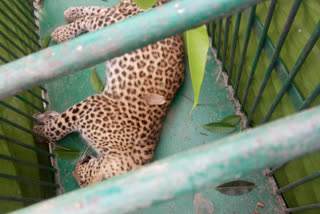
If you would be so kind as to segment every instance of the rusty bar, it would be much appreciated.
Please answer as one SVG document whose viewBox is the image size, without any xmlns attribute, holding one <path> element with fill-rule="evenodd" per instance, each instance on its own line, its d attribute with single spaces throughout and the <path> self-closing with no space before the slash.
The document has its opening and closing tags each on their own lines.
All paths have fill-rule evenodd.
<svg viewBox="0 0 320 214">
<path fill-rule="evenodd" d="M 168 37 L 207 23 L 219 17 L 231 15 L 233 13 L 240 11 L 265 0 L 244 0 L 240 1 L 228 0 L 213 1 L 209 0 L 186 0 L 170 2 L 160 7 L 154 8 L 146 12 L 109 26 L 97 31 L 88 33 L 65 43 L 53 46 L 0 67 L 0 99 L 13 95 L 33 87 L 41 85 L 49 80 L 64 76 L 100 63 L 107 60 Z"/>
</svg>

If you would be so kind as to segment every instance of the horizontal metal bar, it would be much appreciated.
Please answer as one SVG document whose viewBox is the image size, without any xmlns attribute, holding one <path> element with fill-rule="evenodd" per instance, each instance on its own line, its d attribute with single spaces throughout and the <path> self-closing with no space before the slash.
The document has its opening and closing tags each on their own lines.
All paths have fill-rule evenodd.
<svg viewBox="0 0 320 214">
<path fill-rule="evenodd" d="M 10 201 L 23 202 L 27 202 L 31 203 L 29 202 L 33 203 L 41 201 L 41 199 L 29 198 L 20 197 L 16 197 L 2 196 L 0 194 L 0 202 L 1 200 L 4 201 Z"/>
<path fill-rule="evenodd" d="M 41 112 L 43 112 L 43 109 L 35 105 L 34 104 L 23 97 L 19 95 L 15 95 L 15 97 L 29 105 L 34 108 Z"/>
<path fill-rule="evenodd" d="M 39 138 L 43 139 L 44 141 L 48 142 L 48 140 L 42 136 L 38 134 L 33 132 L 33 131 L 21 126 L 21 125 L 18 124 L 6 119 L 7 118 L 0 117 L 0 121 L 5 123 L 11 126 L 21 130 L 24 132 Z"/>
<path fill-rule="evenodd" d="M 318 23 L 315 28 L 306 44 L 304 48 L 301 52 L 297 60 L 288 77 L 285 82 L 284 82 L 280 91 L 272 104 L 263 121 L 263 123 L 268 121 L 270 118 L 273 112 L 276 108 L 280 102 L 282 98 L 288 89 L 291 85 L 296 75 L 299 71 L 304 62 L 309 54 L 316 43 L 320 36 L 320 21 L 318 21 Z"/>
<path fill-rule="evenodd" d="M 320 178 L 320 171 L 318 171 L 314 173 L 313 174 L 303 178 L 295 182 L 289 184 L 281 188 L 276 190 L 276 193 L 279 194 L 280 194 L 290 189 L 305 183 L 311 181 L 315 179 Z"/>
<path fill-rule="evenodd" d="M 33 121 L 37 121 L 37 119 L 25 113 L 13 106 L 5 102 L 0 100 L 0 105 L 6 106 L 5 107 L 10 109 L 15 112 Z"/>
<path fill-rule="evenodd" d="M 20 6 L 20 4 L 18 4 L 14 1 L 10 1 L 14 4 L 15 8 L 17 8 L 22 15 L 23 13 L 23 15 L 36 29 L 40 28 L 35 24 L 34 20 L 31 19 Z"/>
<path fill-rule="evenodd" d="M 53 187 L 55 188 L 60 186 L 57 184 L 43 181 L 37 180 L 26 178 L 16 176 L 0 173 L 0 178 L 3 178 L 11 180 L 15 180 L 21 182 L 32 184 L 37 184 L 37 185 Z"/>
<path fill-rule="evenodd" d="M 45 92 L 47 92 L 47 89 L 42 86 L 39 86 L 39 88 Z"/>
<path fill-rule="evenodd" d="M 320 209 L 320 203 L 316 204 L 312 204 L 304 206 L 292 208 L 287 208 L 284 210 L 288 213 L 300 212 L 303 211 L 316 209 Z"/>
<path fill-rule="evenodd" d="M 23 147 L 34 151 L 41 154 L 49 156 L 54 158 L 57 156 L 53 153 L 50 153 L 40 148 L 32 146 L 16 140 L 3 135 L 0 135 L 0 140 L 4 140 L 10 143 L 12 143 Z"/>
<path fill-rule="evenodd" d="M 271 176 L 276 172 L 288 164 L 290 161 L 288 162 L 286 162 L 282 164 L 272 168 L 267 174 L 269 176 Z"/>
<path fill-rule="evenodd" d="M 58 171 L 54 168 L 47 166 L 35 163 L 30 162 L 28 161 L 22 160 L 12 157 L 2 154 L 0 154 L 0 158 L 3 159 L 19 163 L 21 164 L 30 166 L 41 169 L 53 172 L 54 172 Z"/>
<path fill-rule="evenodd" d="M 26 32 L 27 31 L 23 29 L 15 20 L 10 17 L 12 16 L 9 16 L 7 12 L 4 11 L 2 7 L 0 7 L 0 11 L 5 17 L 6 15 L 7 20 L 11 20 L 9 21 L 15 26 L 29 39 L 39 48 L 41 48 L 41 47 L 38 43 L 33 37 L 32 39 L 32 36 Z M 16 36 L 18 35 L 15 31 L 14 35 Z"/>
<path fill-rule="evenodd" d="M 21 42 L 33 52 L 37 50 L 32 47 L 23 39 L 15 32 L 6 24 L 8 23 L 6 23 L 0 19 L 0 24 L 13 35 Z"/>
<path fill-rule="evenodd" d="M 215 1 L 207 0 L 185 0 L 177 2 L 173 1 L 160 7 L 154 8 L 144 13 L 132 17 L 123 21 L 116 23 L 97 31 L 85 34 L 65 43 L 50 47 L 0 67 L 0 99 L 13 95 L 33 87 L 41 85 L 49 80 L 70 74 L 85 68 L 98 64 L 107 60 L 160 40 L 177 34 L 209 22 L 221 16 L 226 16 L 265 0 L 244 0 L 240 1 L 226 0 Z M 24 78 L 20 78 L 23 74 Z"/>
<path fill-rule="evenodd" d="M 4 45 L 0 42 L 0 47 L 4 50 L 15 59 L 18 59 L 19 57 Z"/>
<path fill-rule="evenodd" d="M 315 88 L 305 100 L 301 105 L 298 110 L 300 111 L 310 106 L 310 105 L 317 97 L 320 93 L 320 83 L 318 83 L 318 84 Z"/>
<path fill-rule="evenodd" d="M 24 9 L 26 9 L 29 13 L 34 19 L 37 19 L 35 15 L 29 6 L 28 4 L 27 6 L 23 3 L 26 1 L 22 0 L 17 0 L 21 3 L 19 4 L 22 5 Z"/>
<path fill-rule="evenodd" d="M 40 96 L 31 90 L 27 90 L 27 92 L 31 94 L 36 98 L 47 104 L 49 104 L 49 102 L 45 99 Z"/>
<path fill-rule="evenodd" d="M 25 20 L 20 17 L 5 1 L 1 1 L 1 3 L 5 5 L 6 8 L 10 11 L 13 16 L 15 20 L 19 20 L 20 24 L 22 24 L 25 28 L 29 30 L 29 32 L 33 35 L 38 39 L 40 38 L 38 34 L 34 31 L 36 30 L 32 28 L 25 22 Z"/>
<path fill-rule="evenodd" d="M 226 137 L 214 142 L 206 144 L 155 162 L 136 170 L 120 176 L 106 180 L 98 184 L 74 191 L 15 212 L 19 214 L 43 214 L 61 214 L 66 213 L 70 214 L 101 213 L 115 214 L 128 213 L 139 208 L 145 208 L 165 201 L 171 200 L 188 192 L 195 191 L 211 186 L 217 186 L 221 184 L 238 178 L 255 170 L 268 168 L 307 154 L 320 149 L 320 106 L 283 119 L 266 124 L 242 133 Z"/>
<path fill-rule="evenodd" d="M 0 30 L 0 35 L 4 37 L 6 41 L 8 41 L 17 49 L 24 55 L 27 55 L 27 53 L 19 46 L 10 38 L 5 34 L 1 31 Z"/>
</svg>

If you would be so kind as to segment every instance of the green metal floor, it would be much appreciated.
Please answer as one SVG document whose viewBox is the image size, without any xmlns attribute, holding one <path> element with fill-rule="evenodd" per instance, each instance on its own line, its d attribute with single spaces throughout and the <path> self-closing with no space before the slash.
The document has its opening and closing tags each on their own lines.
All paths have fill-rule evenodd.
<svg viewBox="0 0 320 214">
<path fill-rule="evenodd" d="M 211 122 L 219 120 L 226 116 L 235 114 L 236 108 L 227 89 L 221 76 L 217 83 L 216 80 L 218 73 L 218 67 L 211 49 L 208 54 L 208 59 L 205 76 L 198 105 L 191 116 L 189 113 L 192 106 L 193 92 L 189 73 L 187 69 L 185 81 L 182 87 L 174 101 L 166 118 L 163 128 L 159 144 L 155 156 L 155 160 L 157 160 L 187 149 L 203 144 L 214 141 L 225 136 L 225 134 L 216 134 L 207 132 L 201 125 Z M 200 192 L 194 192 L 187 194 L 182 197 L 163 204 L 157 205 L 149 209 L 141 211 L 137 211 L 134 213 L 195 213 L 199 214 L 214 213 L 254 213 L 256 210 L 259 213 L 281 213 L 280 206 L 274 192 L 274 187 L 264 175 L 262 170 L 258 170 L 248 175 L 239 175 L 239 180 L 243 180 L 251 182 L 257 185 L 257 188 L 246 194 L 239 196 L 233 196 L 222 194 L 213 187 L 209 187 Z M 90 80 L 91 69 L 87 69 L 73 75 L 51 82 L 47 84 L 51 109 L 61 112 L 65 111 L 69 107 L 78 102 L 95 93 L 91 87 Z M 106 2 L 101 0 L 56 0 L 54 1 L 44 1 L 40 15 L 41 35 L 43 39 L 52 32 L 56 27 L 66 23 L 63 16 L 63 11 L 72 6 L 79 6 L 100 5 L 111 6 L 116 4 L 120 0 L 110 0 Z M 64 192 L 68 192 L 78 188 L 78 186 L 71 174 L 76 164 L 76 160 L 68 160 L 58 159 L 59 170 Z M 84 141 L 77 133 L 72 133 L 58 143 L 59 145 L 68 146 L 82 150 L 86 148 Z M 105 65 L 101 64 L 96 67 L 97 71 L 101 78 L 105 83 Z M 257 202 L 264 203 L 264 208 L 257 206 Z"/>
</svg>

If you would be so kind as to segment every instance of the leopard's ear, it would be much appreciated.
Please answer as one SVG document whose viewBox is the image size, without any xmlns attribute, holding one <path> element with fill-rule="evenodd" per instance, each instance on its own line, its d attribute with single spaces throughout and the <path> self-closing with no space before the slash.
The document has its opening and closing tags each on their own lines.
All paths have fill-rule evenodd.
<svg viewBox="0 0 320 214">
<path fill-rule="evenodd" d="M 152 93 L 148 93 L 150 94 L 146 94 L 143 98 L 149 105 L 164 105 L 162 104 L 166 103 L 165 97 L 161 95 Z"/>
</svg>

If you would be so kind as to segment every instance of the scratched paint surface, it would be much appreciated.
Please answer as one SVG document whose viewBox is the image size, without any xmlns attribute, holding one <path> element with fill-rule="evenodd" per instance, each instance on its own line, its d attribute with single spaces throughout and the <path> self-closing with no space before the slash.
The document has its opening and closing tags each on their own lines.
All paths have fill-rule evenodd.
<svg viewBox="0 0 320 214">
<path fill-rule="evenodd" d="M 165 121 L 160 140 L 154 159 L 158 160 L 184 150 L 222 138 L 227 135 L 209 133 L 200 126 L 213 121 L 219 120 L 228 115 L 235 114 L 236 109 L 222 80 L 215 82 L 218 75 L 217 66 L 211 51 L 208 55 L 208 61 L 204 80 L 199 101 L 200 104 L 190 116 L 189 112 L 192 106 L 193 92 L 189 73 L 186 71 L 186 80 L 173 103 Z M 224 195 L 212 188 L 205 189 L 200 192 L 196 191 L 179 198 L 163 204 L 158 204 L 147 210 L 139 210 L 134 213 L 194 213 L 198 214 L 225 213 L 252 213 L 257 210 L 261 213 L 278 213 L 276 198 L 273 194 L 271 185 L 263 175 L 262 171 L 258 171 L 240 178 L 257 184 L 258 188 L 247 194 L 242 196 L 230 196 Z M 84 99 L 88 96 L 94 94 L 90 84 L 90 68 L 69 76 L 53 81 L 47 84 L 51 103 L 51 109 L 62 112 L 74 104 Z M 57 0 L 55 1 L 44 1 L 41 25 L 41 35 L 44 37 L 51 33 L 55 28 L 65 23 L 63 16 L 63 11 L 71 6 L 102 5 L 115 5 L 119 0 L 111 0 L 107 2 L 96 0 Z M 60 174 L 64 190 L 68 192 L 78 188 L 78 187 L 71 174 L 77 160 L 59 160 Z M 59 142 L 62 145 L 72 146 L 72 147 L 83 150 L 85 146 L 83 139 L 77 134 L 71 134 Z M 100 64 L 96 69 L 102 79 L 105 80 L 105 68 L 104 64 Z M 265 208 L 257 208 L 257 202 L 261 202 L 265 204 Z"/>
</svg>

